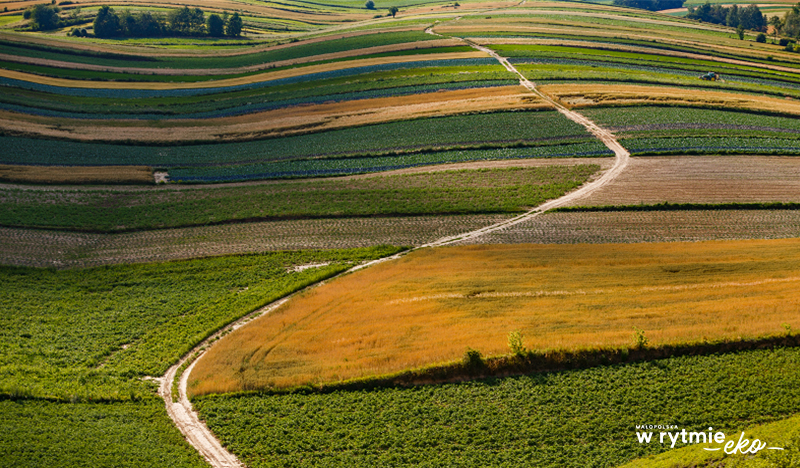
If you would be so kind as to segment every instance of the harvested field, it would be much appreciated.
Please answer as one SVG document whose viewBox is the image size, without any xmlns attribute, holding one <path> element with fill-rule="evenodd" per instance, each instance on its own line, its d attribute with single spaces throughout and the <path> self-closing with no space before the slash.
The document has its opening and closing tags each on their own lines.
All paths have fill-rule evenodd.
<svg viewBox="0 0 800 468">
<path fill-rule="evenodd" d="M 200 120 L 139 121 L 89 120 L 85 121 L 33 116 L 0 111 L 0 128 L 17 133 L 82 141 L 133 141 L 155 143 L 189 141 L 193 142 L 212 141 L 249 140 L 281 136 L 401 120 L 489 111 L 531 109 L 548 109 L 550 105 L 521 86 L 502 86 L 500 87 L 459 90 L 442 92 L 291 107 L 233 117 Z"/>
<path fill-rule="evenodd" d="M 422 245 L 439 238 L 473 230 L 508 219 L 511 215 L 490 215 L 336 219 L 284 221 L 187 228 L 119 234 L 89 234 L 69 232 L 0 228 L 0 264 L 39 267 L 74 268 L 112 264 L 152 262 L 232 254 L 287 250 L 345 248 L 383 245 Z"/>
<path fill-rule="evenodd" d="M 523 244 L 527 243 L 550 244 L 667 242 L 689 241 L 800 238 L 800 211 L 792 210 L 708 210 L 704 211 L 599 212 L 548 213 L 508 228 L 470 240 L 464 244 Z"/>
<path fill-rule="evenodd" d="M 572 206 L 632 205 L 636 204 L 677 203 L 706 203 L 710 204 L 734 202 L 748 203 L 759 202 L 800 202 L 800 158 L 775 156 L 659 156 L 655 157 L 632 157 L 628 167 L 616 180 L 584 198 L 575 201 Z"/>
<path fill-rule="evenodd" d="M 45 184 L 153 184 L 154 180 L 152 168 L 144 166 L 93 166 L 89 167 L 81 166 L 38 166 L 0 165 L 0 181 L 7 182 Z"/>
<path fill-rule="evenodd" d="M 190 378 L 190 391 L 196 395 L 327 382 L 376 375 L 460 359 L 468 347 L 490 356 L 508 354 L 508 333 L 519 329 L 529 349 L 571 349 L 634 345 L 633 330 L 642 329 L 651 345 L 785 334 L 784 324 L 800 327 L 800 239 L 783 240 L 645 244 L 480 246 L 452 247 L 419 250 L 399 259 L 341 277 L 290 300 L 287 304 L 224 337 L 199 360 Z"/>
<path fill-rule="evenodd" d="M 706 107 L 721 109 L 763 111 L 792 115 L 800 115 L 800 101 L 792 99 L 784 99 L 762 96 L 696 89 L 625 85 L 585 84 L 556 84 L 541 86 L 540 91 L 571 108 L 622 105 L 626 106 L 648 104 Z"/>
</svg>

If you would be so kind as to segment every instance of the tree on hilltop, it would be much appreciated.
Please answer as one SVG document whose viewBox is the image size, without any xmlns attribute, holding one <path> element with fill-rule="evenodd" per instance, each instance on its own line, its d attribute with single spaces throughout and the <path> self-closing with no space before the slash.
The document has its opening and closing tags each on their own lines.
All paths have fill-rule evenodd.
<svg viewBox="0 0 800 468">
<path fill-rule="evenodd" d="M 222 37 L 224 34 L 224 21 L 219 15 L 215 14 L 211 14 L 208 18 L 207 23 L 207 29 L 209 36 L 216 37 Z"/>
<path fill-rule="evenodd" d="M 39 31 L 43 31 L 55 29 L 61 25 L 61 21 L 59 15 L 60 9 L 56 6 L 42 4 L 38 4 L 25 10 L 23 17 L 31 20 L 30 26 L 32 30 Z"/>
<path fill-rule="evenodd" d="M 205 31 L 205 19 L 203 11 L 198 8 L 190 9 L 187 5 L 183 8 L 171 11 L 168 16 L 169 25 L 173 32 L 182 35 L 202 35 Z"/>
<path fill-rule="evenodd" d="M 235 12 L 228 21 L 226 27 L 226 32 L 228 36 L 235 37 L 239 37 L 241 34 L 243 26 L 243 22 L 240 16 Z"/>
<path fill-rule="evenodd" d="M 399 11 L 399 8 L 395 6 L 393 6 L 389 8 L 389 12 L 392 16 L 394 18 Z"/>
<path fill-rule="evenodd" d="M 121 34 L 122 30 L 120 23 L 120 19 L 113 9 L 106 5 L 101 6 L 93 22 L 93 28 L 95 36 L 102 38 L 107 38 L 119 36 Z"/>
<path fill-rule="evenodd" d="M 373 0 L 367 0 L 364 7 L 370 10 L 374 10 L 375 8 L 375 4 Z"/>
</svg>

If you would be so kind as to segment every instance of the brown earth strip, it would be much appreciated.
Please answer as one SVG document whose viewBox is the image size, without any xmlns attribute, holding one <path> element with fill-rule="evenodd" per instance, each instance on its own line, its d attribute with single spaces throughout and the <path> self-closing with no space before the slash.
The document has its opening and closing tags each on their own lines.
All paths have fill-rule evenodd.
<svg viewBox="0 0 800 468">
<path fill-rule="evenodd" d="M 151 167 L 141 166 L 45 166 L 0 165 L 0 182 L 43 184 L 154 184 L 153 173 Z"/>
<path fill-rule="evenodd" d="M 719 109 L 749 110 L 794 115 L 800 115 L 800 101 L 796 100 L 721 91 L 713 91 L 702 89 L 659 87 L 634 85 L 582 84 L 553 84 L 540 86 L 542 92 L 572 108 L 618 105 L 665 104 L 695 107 L 712 107 Z"/>
<path fill-rule="evenodd" d="M 549 104 L 518 86 L 499 87 L 446 91 L 406 96 L 370 99 L 283 108 L 261 113 L 216 119 L 156 121 L 76 120 L 33 116 L 0 111 L 0 128 L 12 133 L 84 141 L 102 141 L 121 142 L 132 141 L 152 143 L 190 141 L 238 141 L 249 140 L 417 118 L 441 116 L 486 111 L 548 109 Z"/>
<path fill-rule="evenodd" d="M 457 216 L 331 219 L 268 222 L 174 229 L 109 235 L 7 228 L 0 228 L 0 264 L 22 266 L 66 268 L 74 268 L 112 264 L 152 262 L 220 255 L 283 250 L 351 248 L 390 244 L 395 245 L 421 245 L 444 236 L 448 236 L 490 225 L 510 217 L 509 215 L 471 215 Z"/>
</svg>

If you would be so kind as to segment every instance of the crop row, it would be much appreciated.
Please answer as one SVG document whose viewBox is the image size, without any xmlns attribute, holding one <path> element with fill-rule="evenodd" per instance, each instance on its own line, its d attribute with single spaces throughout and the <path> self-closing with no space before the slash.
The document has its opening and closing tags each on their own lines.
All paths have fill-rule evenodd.
<svg viewBox="0 0 800 468">
<path fill-rule="evenodd" d="M 385 153 L 416 152 L 426 148 L 446 148 L 456 146 L 506 147 L 527 143 L 588 138 L 589 134 L 583 127 L 551 111 L 463 115 L 395 122 L 295 136 L 248 142 L 176 146 L 136 146 L 64 142 L 13 137 L 0 137 L 0 141 L 7 150 L 0 162 L 9 164 L 48 165 L 144 165 L 170 167 L 185 167 L 214 164 L 274 161 L 332 156 L 365 155 Z"/>
<path fill-rule="evenodd" d="M 682 357 L 637 364 L 445 385 L 312 394 L 197 397 L 194 403 L 201 417 L 224 444 L 252 468 L 275 466 L 430 466 L 512 466 L 563 467 L 616 466 L 632 459 L 665 451 L 670 444 L 640 444 L 636 437 L 636 424 L 673 424 L 688 431 L 702 431 L 710 427 L 731 434 L 742 426 L 779 419 L 800 411 L 800 349 L 792 348 L 700 357 Z"/>
<path fill-rule="evenodd" d="M 411 49 L 315 61 L 294 65 L 286 65 L 278 67 L 268 67 L 263 70 L 242 71 L 238 69 L 221 69 L 216 73 L 213 68 L 209 74 L 163 74 L 140 72 L 136 70 L 117 71 L 90 70 L 74 68 L 62 68 L 50 65 L 22 63 L 10 61 L 0 61 L 1 68 L 51 77 L 79 80 L 170 83 L 203 82 L 256 75 L 265 71 L 277 71 L 292 68 L 326 64 L 336 62 L 343 62 L 383 57 L 392 57 L 460 52 L 468 52 L 474 50 L 466 46 L 455 46 L 453 47 L 429 47 L 417 49 Z"/>
<path fill-rule="evenodd" d="M 800 237 L 800 210 L 701 210 L 697 211 L 615 212 L 551 213 L 528 220 L 509 228 L 476 238 L 467 242 L 481 244 L 518 244 L 522 243 L 555 244 L 637 243 L 644 242 L 692 242 L 708 240 L 772 239 Z"/>
<path fill-rule="evenodd" d="M 736 153 L 759 154 L 800 154 L 800 140 L 792 139 L 728 136 L 730 137 L 679 137 L 657 138 L 628 138 L 620 140 L 622 145 L 626 147 L 633 155 L 645 155 L 679 153 L 685 154 L 708 153 Z"/>
<path fill-rule="evenodd" d="M 57 271 L 40 269 L 0 267 L 4 293 L 0 299 L 0 395 L 16 397 L 39 397 L 86 400 L 95 399 L 127 400 L 152 395 L 149 386 L 138 379 L 143 375 L 158 375 L 206 336 L 230 321 L 295 290 L 342 270 L 351 262 L 375 258 L 394 252 L 395 248 L 374 248 L 347 251 L 289 252 L 239 257 L 224 257 L 163 264 L 128 265 L 96 269 Z M 332 262 L 330 266 L 293 273 L 286 270 L 290 265 Z"/>
<path fill-rule="evenodd" d="M 133 99 L 66 96 L 9 87 L 6 93 L 0 95 L 0 102 L 13 105 L 57 111 L 84 113 L 120 113 L 123 108 L 126 116 L 143 113 L 172 114 L 213 111 L 251 104 L 268 103 L 334 95 L 372 91 L 384 89 L 450 83 L 507 80 L 512 77 L 501 65 L 495 64 L 483 66 L 422 68 L 366 73 L 354 76 L 271 86 L 261 88 L 187 97 L 168 97 Z"/>
<path fill-rule="evenodd" d="M 170 169 L 169 174 L 170 180 L 176 182 L 214 182 L 259 179 L 330 176 L 386 171 L 411 167 L 458 162 L 490 160 L 542 158 L 593 157 L 613 156 L 613 152 L 598 141 L 592 140 L 587 142 L 573 143 L 565 143 L 561 141 L 547 142 L 543 145 L 479 150 L 465 150 L 417 153 L 375 157 L 318 159 L 221 166 L 203 166 Z"/>
<path fill-rule="evenodd" d="M 222 255 L 238 255 L 257 252 L 315 249 L 343 249 L 381 245 L 422 245 L 443 237 L 457 235 L 497 223 L 514 215 L 507 214 L 391 217 L 329 218 L 227 224 L 162 230 L 109 234 L 4 228 L 0 228 L 4 241 L 0 246 L 0 262 L 7 265 L 28 266 L 50 268 L 80 268 L 125 263 L 161 262 Z M 129 393 L 129 379 L 112 381 L 109 377 L 107 394 L 116 390 L 123 394 Z M 96 387 L 97 379 L 90 386 Z"/>
<path fill-rule="evenodd" d="M 155 399 L 140 402 L 105 404 L 63 403 L 29 400 L 14 401 L 6 400 L 0 401 L 0 458 L 3 466 L 21 468 L 48 467 L 52 468 L 98 466 L 125 468 L 137 468 L 165 466 L 180 468 L 203 468 L 208 466 L 202 458 L 184 439 L 165 413 L 163 402 Z"/>
<path fill-rule="evenodd" d="M 160 90 L 140 89 L 73 88 L 48 85 L 39 83 L 0 77 L 0 85 L 67 96 L 92 97 L 131 99 L 167 97 L 185 97 L 263 88 L 271 86 L 308 82 L 325 79 L 345 77 L 379 71 L 456 66 L 493 65 L 497 62 L 490 58 L 438 60 L 423 60 L 411 62 L 393 63 L 347 68 L 330 71 L 306 74 L 293 77 L 222 87 L 210 87 L 186 89 L 164 89 Z"/>
<path fill-rule="evenodd" d="M 285 182 L 262 185 L 209 190 L 191 190 L 126 193 L 124 197 L 114 192 L 87 192 L 55 191 L 40 193 L 15 190 L 0 192 L 0 224 L 8 226 L 33 226 L 60 229 L 86 230 L 106 232 L 202 225 L 239 220 L 264 220 L 329 217 L 353 217 L 383 215 L 424 215 L 519 212 L 562 194 L 582 184 L 588 177 L 600 168 L 596 165 L 579 165 L 479 171 L 440 172 L 346 180 L 328 180 Z"/>
<path fill-rule="evenodd" d="M 421 31 L 406 31 L 402 32 L 386 32 L 335 39 L 258 52 L 227 56 L 211 55 L 204 57 L 156 57 L 116 54 L 100 54 L 82 51 L 7 41 L 2 41 L 4 53 L 28 57 L 114 67 L 161 68 L 200 68 L 204 69 L 244 67 L 278 61 L 294 59 L 303 57 L 378 46 L 438 39 L 436 36 L 425 34 Z"/>
<path fill-rule="evenodd" d="M 70 112 L 10 104 L 0 104 L 0 108 L 16 112 L 42 116 L 87 119 L 127 119 L 150 120 L 179 119 L 202 119 L 227 117 L 271 110 L 286 107 L 305 104 L 319 104 L 329 102 L 339 102 L 353 100 L 421 94 L 435 92 L 442 90 L 456 90 L 514 85 L 518 82 L 514 80 L 487 80 L 485 81 L 470 81 L 390 88 L 385 88 L 368 91 L 321 95 L 311 97 L 252 103 L 252 99 L 241 98 L 236 101 L 248 101 L 238 105 L 221 102 L 217 99 L 205 107 L 216 106 L 219 110 L 195 112 L 187 112 L 183 109 L 164 109 L 157 113 L 135 112 L 119 113 L 119 105 L 114 109 L 108 109 L 113 113 Z M 150 108 L 145 110 L 153 111 L 157 109 Z"/>
<path fill-rule="evenodd" d="M 776 116 L 753 113 L 711 109 L 702 109 L 681 107 L 634 106 L 636 107 L 583 109 L 583 113 L 603 126 L 615 128 L 627 128 L 640 125 L 644 122 L 648 125 L 697 124 L 716 126 L 733 126 L 764 127 L 800 131 L 800 122 L 797 118 Z"/>
<path fill-rule="evenodd" d="M 725 76 L 725 82 L 701 82 L 696 78 L 705 71 L 701 69 L 668 68 L 645 65 L 636 65 L 614 62 L 605 62 L 564 59 L 536 58 L 538 59 L 512 59 L 513 63 L 521 64 L 520 69 L 528 79 L 537 81 L 556 80 L 590 80 L 631 81 L 700 87 L 707 87 L 715 89 L 734 89 L 755 92 L 766 92 L 779 95 L 796 94 L 800 87 L 800 80 L 794 82 L 765 79 L 736 74 L 728 74 L 722 65 L 713 68 Z"/>
</svg>

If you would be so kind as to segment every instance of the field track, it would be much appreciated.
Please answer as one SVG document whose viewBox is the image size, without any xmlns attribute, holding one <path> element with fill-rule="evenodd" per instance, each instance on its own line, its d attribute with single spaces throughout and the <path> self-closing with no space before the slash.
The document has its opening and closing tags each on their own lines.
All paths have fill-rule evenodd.
<svg viewBox="0 0 800 468">
<path fill-rule="evenodd" d="M 581 188 L 560 198 L 546 203 L 520 216 L 480 229 L 456 236 L 447 236 L 421 247 L 429 247 L 449 245 L 480 236 L 521 223 L 541 215 L 546 210 L 569 204 L 576 199 L 589 194 L 611 182 L 624 171 L 630 159 L 628 151 L 619 144 L 611 132 L 597 126 L 594 122 L 554 101 L 537 90 L 534 84 L 530 82 L 506 59 L 487 48 L 468 42 L 473 47 L 494 57 L 507 69 L 520 77 L 520 84 L 552 105 L 566 117 L 584 126 L 615 153 L 615 162 L 613 167 L 607 171 L 598 179 L 585 185 Z M 188 439 L 210 464 L 216 468 L 224 468 L 243 465 L 236 457 L 225 449 L 193 410 L 186 393 L 188 379 L 191 369 L 187 369 L 182 375 L 179 384 L 178 403 L 173 403 L 171 392 L 177 369 L 193 356 L 199 358 L 206 350 L 209 339 L 199 345 L 179 362 L 172 366 L 162 378 L 160 394 L 164 400 L 171 418 Z M 285 299 L 254 312 L 247 320 L 267 313 L 290 298 Z M 245 321 L 239 321 L 224 328 L 219 333 L 225 333 L 242 325 Z M 363 265 L 359 269 L 394 258 L 398 258 L 402 254 Z M 430 29 L 425 32 L 433 33 Z"/>
</svg>

